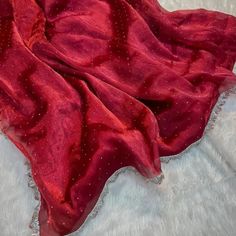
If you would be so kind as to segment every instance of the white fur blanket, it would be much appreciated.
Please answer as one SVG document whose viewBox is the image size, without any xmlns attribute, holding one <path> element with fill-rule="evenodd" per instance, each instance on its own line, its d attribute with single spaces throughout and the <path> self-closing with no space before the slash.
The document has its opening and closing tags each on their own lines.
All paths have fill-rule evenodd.
<svg viewBox="0 0 236 236">
<path fill-rule="evenodd" d="M 236 94 L 231 94 L 227 99 L 220 112 L 216 110 L 218 114 L 213 128 L 206 133 L 200 143 L 194 145 L 177 159 L 163 164 L 162 168 L 165 177 L 160 185 L 147 181 L 132 171 L 127 171 L 119 175 L 114 182 L 107 185 L 107 193 L 95 218 L 90 218 L 79 231 L 72 235 L 77 236 L 206 236 L 236 236 L 236 230 L 236 102 Z M 28 181 L 27 170 L 24 157 L 7 139 L 0 135 L 0 236 L 32 236 L 32 231 L 29 226 L 34 209 L 37 204 L 32 189 L 28 187 Z M 160 0 L 161 4 L 169 10 L 184 8 L 207 8 L 222 11 L 236 15 L 236 0 Z"/>
</svg>

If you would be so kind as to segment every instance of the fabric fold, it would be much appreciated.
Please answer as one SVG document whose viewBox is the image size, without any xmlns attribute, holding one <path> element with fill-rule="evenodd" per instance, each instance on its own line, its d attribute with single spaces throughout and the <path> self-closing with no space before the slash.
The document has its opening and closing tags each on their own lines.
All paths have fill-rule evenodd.
<svg viewBox="0 0 236 236">
<path fill-rule="evenodd" d="M 39 215 L 40 231 L 41 236 L 65 235 L 77 230 L 83 223 L 95 205 L 108 178 L 117 170 L 126 166 L 134 166 L 145 178 L 152 178 L 161 174 L 160 156 L 168 156 L 179 153 L 201 137 L 212 110 L 221 92 L 231 87 L 235 82 L 235 75 L 231 72 L 236 59 L 236 19 L 232 16 L 223 13 L 201 10 L 167 12 L 155 0 L 80 0 L 0 0 L 0 128 L 4 133 L 24 154 L 30 162 L 33 176 L 41 195 L 41 207 Z"/>
</svg>

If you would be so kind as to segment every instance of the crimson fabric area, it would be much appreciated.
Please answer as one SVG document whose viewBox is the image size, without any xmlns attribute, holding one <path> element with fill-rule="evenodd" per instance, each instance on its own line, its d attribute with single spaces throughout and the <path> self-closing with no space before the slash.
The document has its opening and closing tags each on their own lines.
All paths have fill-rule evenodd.
<svg viewBox="0 0 236 236">
<path fill-rule="evenodd" d="M 235 76 L 232 71 L 236 58 L 236 17 L 217 12 L 201 10 L 167 12 L 154 0 L 0 0 L 0 128 L 5 134 L 24 154 L 31 164 L 32 173 L 41 195 L 41 206 L 39 218 L 41 236 L 65 235 L 79 228 L 95 205 L 108 178 L 117 170 L 126 166 L 134 166 L 144 177 L 152 178 L 161 175 L 160 156 L 169 156 L 179 153 L 201 137 L 212 110 L 221 92 L 235 85 Z"/>
</svg>

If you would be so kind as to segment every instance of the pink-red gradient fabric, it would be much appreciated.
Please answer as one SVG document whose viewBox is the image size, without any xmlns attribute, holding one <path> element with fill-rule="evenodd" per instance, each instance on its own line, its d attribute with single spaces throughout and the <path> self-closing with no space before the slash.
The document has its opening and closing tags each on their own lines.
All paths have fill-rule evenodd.
<svg viewBox="0 0 236 236">
<path fill-rule="evenodd" d="M 154 0 L 0 0 L 0 128 L 5 134 L 24 154 L 31 164 L 33 176 L 41 195 L 41 207 L 39 217 L 41 236 L 57 236 L 67 234 L 79 228 L 95 205 L 108 178 L 117 170 L 125 166 L 134 166 L 143 176 L 151 178 L 161 174 L 160 157 L 179 153 L 201 137 L 212 110 L 220 93 L 235 83 L 235 75 L 231 72 L 236 59 L 236 19 L 232 16 L 217 12 L 198 10 L 167 12 Z"/>
</svg>

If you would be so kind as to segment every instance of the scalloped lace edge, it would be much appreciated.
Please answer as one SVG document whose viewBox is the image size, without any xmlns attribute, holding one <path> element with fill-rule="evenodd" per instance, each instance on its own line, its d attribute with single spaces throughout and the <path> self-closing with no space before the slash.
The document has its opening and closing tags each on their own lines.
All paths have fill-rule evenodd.
<svg viewBox="0 0 236 236">
<path fill-rule="evenodd" d="M 211 113 L 211 115 L 202 136 L 199 140 L 188 146 L 185 150 L 178 154 L 170 156 L 164 156 L 160 158 L 162 163 L 168 163 L 169 161 L 179 159 L 186 153 L 194 146 L 197 146 L 201 142 L 205 135 L 207 133 L 214 128 L 217 118 L 228 98 L 232 94 L 236 94 L 236 86 L 221 94 L 218 100 Z M 104 204 L 104 200 L 106 196 L 109 192 L 109 185 L 115 182 L 118 177 L 121 173 L 133 172 L 137 175 L 140 175 L 138 171 L 134 168 L 130 166 L 128 166 L 120 169 L 113 173 L 107 181 L 99 198 L 95 206 L 84 222 L 78 230 L 74 232 L 81 232 L 86 224 L 91 220 L 95 218 L 100 210 Z M 33 189 L 34 195 L 37 202 L 32 218 L 30 225 L 30 227 L 32 230 L 32 236 L 40 236 L 40 229 L 38 217 L 39 213 L 40 205 L 40 195 L 37 187 L 32 177 L 31 170 L 29 163 L 26 161 L 25 163 L 27 167 L 28 182 L 28 186 Z M 157 184 L 161 184 L 164 177 L 163 172 L 161 174 L 151 179 L 146 179 L 147 182 L 151 182 Z"/>
</svg>

